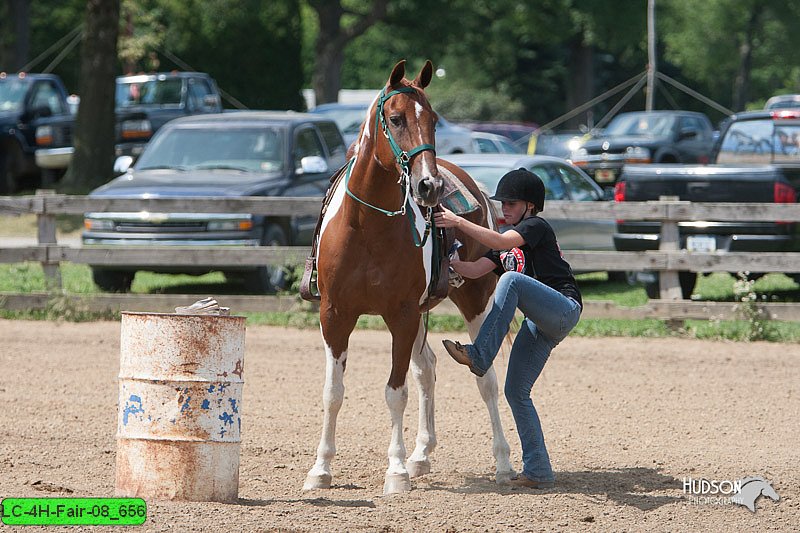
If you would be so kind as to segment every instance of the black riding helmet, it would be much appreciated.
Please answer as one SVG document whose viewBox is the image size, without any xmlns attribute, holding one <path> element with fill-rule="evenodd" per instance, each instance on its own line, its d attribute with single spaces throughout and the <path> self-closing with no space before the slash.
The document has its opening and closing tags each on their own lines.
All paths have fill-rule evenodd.
<svg viewBox="0 0 800 533">
<path fill-rule="evenodd" d="M 524 168 L 520 168 L 508 172 L 501 178 L 497 186 L 496 193 L 491 199 L 499 201 L 526 201 L 534 204 L 539 211 L 543 211 L 545 195 L 545 187 L 541 179 L 535 174 Z"/>
</svg>

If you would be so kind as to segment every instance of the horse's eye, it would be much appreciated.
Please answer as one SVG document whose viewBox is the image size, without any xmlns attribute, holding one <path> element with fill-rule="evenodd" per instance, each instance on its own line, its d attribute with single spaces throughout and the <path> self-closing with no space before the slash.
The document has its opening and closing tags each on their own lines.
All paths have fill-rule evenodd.
<svg viewBox="0 0 800 533">
<path fill-rule="evenodd" d="M 392 125 L 396 127 L 401 125 L 402 121 L 400 116 L 396 115 L 394 115 L 389 117 L 389 119 L 392 124 Z"/>
</svg>

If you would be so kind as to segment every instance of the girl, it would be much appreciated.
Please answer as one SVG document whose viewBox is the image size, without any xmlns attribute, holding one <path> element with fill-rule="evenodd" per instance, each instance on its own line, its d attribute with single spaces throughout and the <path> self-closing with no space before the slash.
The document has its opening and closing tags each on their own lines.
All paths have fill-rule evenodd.
<svg viewBox="0 0 800 533">
<path fill-rule="evenodd" d="M 524 313 L 525 319 L 514 341 L 509 360 L 504 392 L 514 417 L 522 447 L 523 471 L 511 484 L 533 488 L 553 488 L 555 479 L 546 448 L 540 422 L 530 396 L 532 387 L 542 370 L 552 350 L 577 324 L 582 308 L 581 296 L 569 264 L 563 259 L 553 230 L 548 223 L 537 215 L 544 207 L 545 188 L 541 178 L 522 167 L 503 176 L 492 199 L 500 201 L 505 220 L 514 227 L 503 233 L 479 226 L 444 209 L 435 215 L 436 227 L 454 227 L 492 249 L 485 256 L 473 262 L 454 261 L 450 264 L 456 272 L 467 278 L 477 278 L 493 272 L 499 276 L 492 308 L 482 325 L 474 344 L 464 345 L 448 340 L 443 341 L 446 350 L 458 363 L 468 366 L 474 374 L 481 376 L 491 367 L 518 307 Z"/>
</svg>

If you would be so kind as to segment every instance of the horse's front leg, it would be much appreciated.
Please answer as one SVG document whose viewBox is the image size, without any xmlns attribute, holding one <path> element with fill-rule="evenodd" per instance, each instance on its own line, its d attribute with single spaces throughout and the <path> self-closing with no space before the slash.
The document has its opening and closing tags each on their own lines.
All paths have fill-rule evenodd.
<svg viewBox="0 0 800 533">
<path fill-rule="evenodd" d="M 434 398 L 436 357 L 426 340 L 424 320 L 421 318 L 411 357 L 411 371 L 417 384 L 419 403 L 419 419 L 415 450 L 408 460 L 406 466 L 411 478 L 424 475 L 430 472 L 430 456 L 437 444 L 435 431 L 434 408 Z"/>
<path fill-rule="evenodd" d="M 388 466 L 385 477 L 384 490 L 384 495 L 406 492 L 411 489 L 410 477 L 405 465 L 406 453 L 403 437 L 403 417 L 408 398 L 408 390 L 406 378 L 420 320 L 420 314 L 415 308 L 412 312 L 410 305 L 401 305 L 397 313 L 390 316 L 383 317 L 392 335 L 392 369 L 385 390 L 385 396 L 391 419 L 392 428 L 390 444 L 388 450 Z"/>
<path fill-rule="evenodd" d="M 476 378 L 478 388 L 489 413 L 493 435 L 493 453 L 496 464 L 496 483 L 501 484 L 507 483 L 517 475 L 510 462 L 510 447 L 504 435 L 498 407 L 498 400 L 499 396 L 496 372 L 492 365 L 483 377 Z M 486 310 L 471 321 L 467 321 L 467 327 L 470 337 L 473 341 L 477 336 L 481 326 L 493 303 L 493 299 L 490 298 Z"/>
<path fill-rule="evenodd" d="M 326 354 L 326 374 L 323 392 L 323 402 L 324 412 L 322 434 L 317 450 L 317 458 L 315 464 L 308 473 L 302 490 L 325 489 L 330 488 L 332 479 L 331 468 L 331 462 L 336 453 L 335 440 L 336 420 L 344 399 L 344 385 L 343 378 L 347 357 L 347 347 L 349 336 L 355 325 L 357 317 L 345 322 L 331 312 L 330 316 L 338 319 L 327 318 L 321 312 L 321 328 Z"/>
</svg>

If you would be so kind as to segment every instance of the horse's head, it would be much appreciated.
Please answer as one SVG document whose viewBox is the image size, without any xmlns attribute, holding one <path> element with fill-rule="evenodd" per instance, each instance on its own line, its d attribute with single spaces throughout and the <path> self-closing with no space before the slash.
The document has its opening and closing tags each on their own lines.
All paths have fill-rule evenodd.
<svg viewBox="0 0 800 533">
<path fill-rule="evenodd" d="M 409 174 L 409 185 L 414 199 L 419 205 L 431 207 L 436 205 L 439 201 L 443 186 L 442 178 L 438 174 L 435 151 L 435 128 L 437 117 L 430 104 L 424 91 L 432 79 L 432 62 L 427 61 L 413 82 L 405 79 L 405 60 L 397 62 L 385 87 L 373 105 L 370 115 L 373 121 L 371 125 L 374 133 L 374 155 L 383 168 L 396 168 L 401 174 L 405 172 Z M 369 123 L 364 127 L 370 127 Z"/>
</svg>

